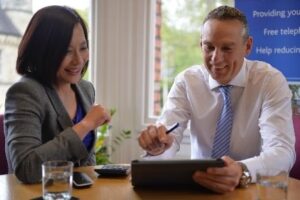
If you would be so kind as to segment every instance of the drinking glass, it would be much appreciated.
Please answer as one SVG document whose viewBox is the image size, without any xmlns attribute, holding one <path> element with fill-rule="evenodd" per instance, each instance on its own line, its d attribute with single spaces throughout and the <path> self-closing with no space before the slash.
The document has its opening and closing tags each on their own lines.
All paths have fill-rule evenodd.
<svg viewBox="0 0 300 200">
<path fill-rule="evenodd" d="M 72 195 L 72 191 L 73 171 L 73 163 L 69 161 L 62 161 L 56 160 L 58 161 L 47 161 L 42 164 L 42 181 L 43 199 L 48 200 L 56 199 L 57 200 L 64 200 L 71 199 Z"/>
<path fill-rule="evenodd" d="M 257 170 L 256 176 L 257 180 L 257 190 L 258 200 L 287 200 L 288 186 L 288 172 L 276 169 L 259 169 L 261 170 Z"/>
</svg>

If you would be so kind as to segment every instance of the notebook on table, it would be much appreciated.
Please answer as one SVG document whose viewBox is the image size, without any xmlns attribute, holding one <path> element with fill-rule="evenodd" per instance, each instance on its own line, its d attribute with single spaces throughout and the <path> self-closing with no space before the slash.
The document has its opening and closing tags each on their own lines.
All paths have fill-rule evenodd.
<svg viewBox="0 0 300 200">
<path fill-rule="evenodd" d="M 195 171 L 200 170 L 204 171 L 210 167 L 224 167 L 224 162 L 220 159 L 204 159 L 206 160 L 198 159 L 193 160 L 133 160 L 131 163 L 131 173 L 132 179 L 131 179 L 133 187 L 154 187 L 187 186 L 196 186 L 197 184 L 193 181 L 192 176 Z"/>
</svg>

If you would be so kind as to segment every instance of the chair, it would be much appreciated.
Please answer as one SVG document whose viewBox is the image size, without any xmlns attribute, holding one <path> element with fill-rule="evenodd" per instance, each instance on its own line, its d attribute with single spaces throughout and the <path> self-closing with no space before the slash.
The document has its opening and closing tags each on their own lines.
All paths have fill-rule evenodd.
<svg viewBox="0 0 300 200">
<path fill-rule="evenodd" d="M 0 175 L 2 174 L 6 174 L 8 173 L 8 169 L 6 157 L 5 152 L 5 144 L 4 127 L 4 122 L 3 124 L 4 118 L 2 114 L 0 114 Z"/>
<path fill-rule="evenodd" d="M 296 152 L 296 161 L 292 169 L 291 168 L 290 176 L 292 177 L 300 180 L 300 115 L 295 115 L 294 113 L 293 118 L 293 120 L 295 132 L 296 142 L 295 148 Z"/>
</svg>

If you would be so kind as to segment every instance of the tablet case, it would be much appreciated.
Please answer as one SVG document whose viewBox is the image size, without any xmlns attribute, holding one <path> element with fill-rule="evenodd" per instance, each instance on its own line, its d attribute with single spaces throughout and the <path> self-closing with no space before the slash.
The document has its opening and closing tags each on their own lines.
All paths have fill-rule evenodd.
<svg viewBox="0 0 300 200">
<path fill-rule="evenodd" d="M 188 186 L 199 186 L 193 181 L 192 176 L 195 171 L 200 170 L 205 171 L 209 167 L 223 167 L 225 162 L 221 159 L 213 159 L 199 160 L 194 160 L 133 160 L 131 163 L 131 167 L 132 185 L 135 187 L 160 187 L 181 186 L 179 187 Z"/>
</svg>

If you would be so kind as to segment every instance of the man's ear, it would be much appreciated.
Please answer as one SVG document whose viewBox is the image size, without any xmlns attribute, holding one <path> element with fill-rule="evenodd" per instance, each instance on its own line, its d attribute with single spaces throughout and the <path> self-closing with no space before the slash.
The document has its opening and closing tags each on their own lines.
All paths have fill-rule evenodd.
<svg viewBox="0 0 300 200">
<path fill-rule="evenodd" d="M 202 36 L 200 36 L 199 43 L 200 48 L 202 48 Z"/>
<path fill-rule="evenodd" d="M 253 43 L 253 38 L 250 36 L 249 36 L 246 42 L 245 56 L 249 55 L 252 49 Z"/>
</svg>

